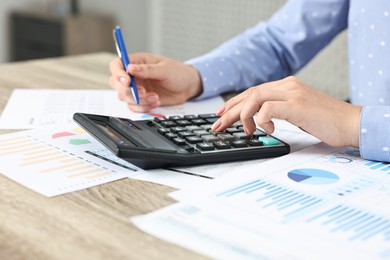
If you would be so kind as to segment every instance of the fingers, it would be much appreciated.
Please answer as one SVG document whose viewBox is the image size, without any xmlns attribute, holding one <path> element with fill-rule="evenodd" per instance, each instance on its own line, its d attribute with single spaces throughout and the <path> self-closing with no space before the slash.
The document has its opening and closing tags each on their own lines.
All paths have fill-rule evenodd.
<svg viewBox="0 0 390 260">
<path fill-rule="evenodd" d="M 165 68 L 157 64 L 129 64 L 128 69 L 129 73 L 137 78 L 144 79 L 151 79 L 156 80 L 161 79 L 165 77 L 167 72 Z"/>
<path fill-rule="evenodd" d="M 126 97 L 127 103 L 128 108 L 132 111 L 137 112 L 148 112 L 153 109 L 158 107 L 162 104 L 161 103 L 157 94 L 155 93 L 149 93 L 144 95 L 140 96 L 140 104 L 138 105 L 137 106 L 135 102 L 131 95 Z M 118 98 L 121 99 L 121 97 Z"/>
<path fill-rule="evenodd" d="M 118 80 L 122 77 L 129 82 L 130 82 L 130 78 L 127 72 L 124 70 L 122 62 L 119 58 L 115 58 L 109 65 L 109 69 L 111 73 L 111 75 L 118 79 Z"/>
<path fill-rule="evenodd" d="M 111 74 L 110 78 L 109 79 L 109 86 L 115 90 L 122 93 L 123 97 L 125 94 L 127 89 L 130 84 L 130 77 L 127 72 L 123 69 L 123 66 L 121 61 L 118 57 L 110 63 L 109 67 Z"/>
<path fill-rule="evenodd" d="M 273 133 L 275 129 L 274 123 L 272 121 L 273 118 L 283 119 L 287 120 L 289 116 L 288 116 L 291 110 L 291 107 L 288 102 L 284 101 L 266 101 L 268 102 L 264 102 L 261 108 L 257 114 L 255 118 L 256 118 L 256 123 L 264 130 L 269 134 Z"/>
<path fill-rule="evenodd" d="M 240 119 L 240 113 L 244 104 L 242 101 L 241 103 L 239 103 L 235 106 L 228 110 L 212 125 L 211 129 L 214 131 L 221 131 L 225 129 Z"/>
<path fill-rule="evenodd" d="M 271 121 L 273 117 L 282 118 L 283 113 L 279 110 L 275 111 L 273 110 L 278 108 L 274 105 L 288 101 L 288 91 L 285 90 L 285 84 L 289 81 L 284 79 L 279 81 L 272 82 L 253 87 L 247 90 L 226 102 L 216 113 L 222 117 L 214 123 L 212 127 L 213 131 L 221 131 L 235 122 L 240 119 L 243 124 L 244 131 L 248 134 L 252 134 L 256 127 L 253 117 L 259 112 L 260 117 L 260 121 L 257 117 L 257 122 L 263 129 L 269 133 L 274 132 L 274 123 Z"/>
</svg>

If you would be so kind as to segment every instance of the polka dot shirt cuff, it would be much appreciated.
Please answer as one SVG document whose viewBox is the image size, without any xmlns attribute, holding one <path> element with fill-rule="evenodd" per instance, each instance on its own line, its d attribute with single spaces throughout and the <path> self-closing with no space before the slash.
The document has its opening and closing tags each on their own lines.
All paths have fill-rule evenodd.
<svg viewBox="0 0 390 260">
<path fill-rule="evenodd" d="M 390 162 L 390 106 L 367 106 L 363 108 L 361 115 L 360 128 L 360 151 L 362 158 L 370 160 L 382 161 L 386 162 Z"/>
</svg>

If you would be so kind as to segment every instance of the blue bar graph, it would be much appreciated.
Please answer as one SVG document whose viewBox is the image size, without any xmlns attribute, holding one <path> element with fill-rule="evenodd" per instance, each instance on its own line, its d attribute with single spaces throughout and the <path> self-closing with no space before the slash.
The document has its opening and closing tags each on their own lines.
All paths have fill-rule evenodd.
<svg viewBox="0 0 390 260">
<path fill-rule="evenodd" d="M 369 169 L 374 171 L 378 170 L 389 173 L 390 175 L 390 165 L 389 163 L 385 163 L 373 161 L 370 161 L 364 164 L 364 165 L 368 167 Z"/>
<path fill-rule="evenodd" d="M 323 201 L 323 199 L 286 188 L 277 185 L 264 180 L 255 180 L 224 191 L 216 194 L 216 197 L 227 201 L 231 203 L 238 203 L 240 207 L 251 204 L 251 210 L 272 210 L 280 212 L 283 217 L 290 217 L 296 214 L 300 214 L 312 207 L 317 205 Z M 254 203 L 255 208 L 252 207 Z"/>
<path fill-rule="evenodd" d="M 352 208 L 348 206 L 338 205 L 328 210 L 320 213 L 306 220 L 306 223 L 318 223 L 323 226 L 328 228 L 330 233 L 341 232 L 348 232 L 350 241 L 365 241 L 371 238 L 381 236 L 385 240 L 390 240 L 390 219 L 385 218 L 369 212 Z"/>
</svg>

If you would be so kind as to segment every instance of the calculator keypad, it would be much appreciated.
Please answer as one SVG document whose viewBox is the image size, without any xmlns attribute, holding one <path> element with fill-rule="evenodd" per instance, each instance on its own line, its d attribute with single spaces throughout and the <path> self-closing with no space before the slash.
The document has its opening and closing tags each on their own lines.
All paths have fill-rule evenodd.
<svg viewBox="0 0 390 260">
<path fill-rule="evenodd" d="M 233 149 L 237 150 L 257 148 L 261 146 L 275 146 L 280 145 L 279 141 L 273 137 L 258 129 L 251 135 L 247 135 L 243 130 L 242 123 L 239 121 L 235 123 L 222 132 L 215 132 L 211 130 L 211 125 L 220 117 L 215 114 L 201 114 L 199 115 L 171 116 L 167 118 L 156 118 L 152 121 L 154 126 L 157 127 L 157 132 L 177 145 L 190 152 L 196 151 L 202 153 L 206 153 L 215 152 L 219 150 L 226 150 Z"/>
</svg>

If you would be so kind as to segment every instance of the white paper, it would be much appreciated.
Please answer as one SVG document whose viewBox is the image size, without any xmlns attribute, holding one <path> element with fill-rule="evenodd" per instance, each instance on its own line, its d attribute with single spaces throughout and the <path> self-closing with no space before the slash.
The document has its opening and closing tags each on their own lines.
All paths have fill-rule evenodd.
<svg viewBox="0 0 390 260">
<path fill-rule="evenodd" d="M 115 91 L 111 90 L 82 90 L 76 89 L 72 90 L 54 89 L 15 89 L 12 94 L 0 118 L 0 128 L 5 129 L 27 129 L 45 126 L 61 125 L 62 126 L 71 124 L 73 121 L 72 117 L 75 112 L 80 112 L 105 115 L 128 118 L 135 120 L 142 119 L 149 119 L 156 115 L 193 114 L 212 113 L 223 104 L 222 96 L 200 101 L 187 102 L 181 105 L 156 108 L 149 113 L 138 113 L 132 112 L 127 108 L 126 104 L 118 99 Z"/>
<path fill-rule="evenodd" d="M 0 135 L 0 172 L 15 181 L 37 192 L 49 197 L 58 195 L 94 186 L 116 180 L 141 174 L 142 170 L 133 165 L 122 160 L 115 156 L 82 129 L 76 126 L 72 129 L 58 127 L 33 129 L 10 134 Z"/>
<path fill-rule="evenodd" d="M 211 257 L 221 259 L 231 254 L 243 258 L 308 259 L 390 259 L 390 210 L 387 206 L 390 202 L 390 164 L 368 161 L 360 158 L 359 151 L 354 148 L 332 148 L 321 143 L 298 152 L 257 165 L 241 168 L 240 173 L 216 180 L 204 185 L 172 193 L 173 197 L 181 201 L 180 204 L 134 219 L 137 226 L 154 235 Z M 216 246 L 210 249 L 210 244 Z"/>
</svg>

